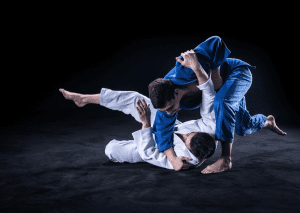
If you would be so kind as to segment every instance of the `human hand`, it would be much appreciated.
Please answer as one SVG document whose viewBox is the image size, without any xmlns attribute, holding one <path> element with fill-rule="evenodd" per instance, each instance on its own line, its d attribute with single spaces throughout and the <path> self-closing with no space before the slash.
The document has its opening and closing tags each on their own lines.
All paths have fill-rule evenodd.
<svg viewBox="0 0 300 213">
<path fill-rule="evenodd" d="M 184 60 L 183 60 L 178 57 L 176 57 L 176 60 L 184 66 L 192 69 L 194 72 L 196 74 L 199 85 L 200 85 L 206 82 L 209 78 L 207 74 L 199 62 L 195 52 L 192 49 L 181 54 L 181 57 L 182 56 Z"/>
<path fill-rule="evenodd" d="M 192 165 L 186 161 L 189 161 L 193 159 L 187 157 L 181 156 L 178 157 L 177 157 L 173 160 L 169 162 L 172 164 L 172 165 L 175 171 L 177 171 L 185 169 L 190 169 L 188 168 Z M 184 162 L 185 161 L 187 162 Z"/>
<path fill-rule="evenodd" d="M 138 112 L 138 113 L 143 125 L 143 128 L 146 128 L 151 127 L 150 118 L 151 112 L 149 106 L 149 104 L 148 106 L 144 99 L 143 98 L 143 102 L 139 99 L 137 102 L 137 106 L 136 108 Z"/>
<path fill-rule="evenodd" d="M 192 50 L 189 50 L 183 53 L 181 53 L 181 57 L 182 56 L 184 60 L 183 60 L 178 57 L 176 57 L 176 60 L 184 66 L 192 69 L 193 70 L 194 70 L 201 67 L 201 64 L 199 62 L 195 52 L 191 49 Z"/>
</svg>

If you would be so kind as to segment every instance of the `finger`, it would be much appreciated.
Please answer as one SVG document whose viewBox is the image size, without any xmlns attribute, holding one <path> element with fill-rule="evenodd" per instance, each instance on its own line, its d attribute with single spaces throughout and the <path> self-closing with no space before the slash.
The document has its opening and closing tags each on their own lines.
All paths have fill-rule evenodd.
<svg viewBox="0 0 300 213">
<path fill-rule="evenodd" d="M 144 112 L 143 111 L 143 106 L 141 101 L 140 98 L 137 102 L 137 106 L 139 110 L 140 113 Z"/>
<path fill-rule="evenodd" d="M 183 157 L 183 160 L 189 161 L 193 160 L 191 158 L 187 157 Z"/>
<path fill-rule="evenodd" d="M 141 106 L 139 106 L 139 109 L 141 114 L 145 114 L 145 111 L 143 107 Z M 140 104 L 141 104 L 141 103 L 140 102 Z"/>
<path fill-rule="evenodd" d="M 139 100 L 139 104 L 142 109 L 144 109 L 145 105 L 144 104 L 144 100 L 142 101 L 143 100 Z"/>
<path fill-rule="evenodd" d="M 140 99 L 138 99 L 137 103 L 139 106 L 140 100 Z"/>
<path fill-rule="evenodd" d="M 141 112 L 145 111 L 144 110 L 142 102 L 139 100 L 137 103 L 138 106 Z"/>
<path fill-rule="evenodd" d="M 191 161 L 192 159 L 188 157 L 182 156 L 178 157 L 183 161 L 183 160 L 187 161 Z"/>
<path fill-rule="evenodd" d="M 174 58 L 180 63 L 182 64 L 183 62 L 183 60 L 178 57 Z"/>
<path fill-rule="evenodd" d="M 143 98 L 143 103 L 146 110 L 147 108 L 147 104 L 145 100 Z"/>
<path fill-rule="evenodd" d="M 141 112 L 139 108 L 140 107 L 136 107 L 136 108 L 138 112 L 138 114 L 141 114 Z"/>
</svg>

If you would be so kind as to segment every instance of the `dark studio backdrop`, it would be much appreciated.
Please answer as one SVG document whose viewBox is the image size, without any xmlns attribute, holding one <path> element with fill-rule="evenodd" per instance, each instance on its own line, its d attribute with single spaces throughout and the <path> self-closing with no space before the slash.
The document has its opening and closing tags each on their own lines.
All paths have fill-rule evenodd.
<svg viewBox="0 0 300 213">
<path fill-rule="evenodd" d="M 23 58 L 21 71 L 17 76 L 15 72 L 9 72 L 8 76 L 14 81 L 10 86 L 14 88 L 15 93 L 5 93 L 3 98 L 9 105 L 3 106 L 10 116 L 2 122 L 2 126 L 30 122 L 41 122 L 62 117 L 78 115 L 97 117 L 111 112 L 97 106 L 88 105 L 82 110 L 77 108 L 72 102 L 64 100 L 58 89 L 63 88 L 67 90 L 85 94 L 92 94 L 99 93 L 102 87 L 118 90 L 133 90 L 148 96 L 148 84 L 155 79 L 164 76 L 175 64 L 175 57 L 180 55 L 180 53 L 195 47 L 210 36 L 217 35 L 222 38 L 232 53 L 228 57 L 241 59 L 258 68 L 252 70 L 253 80 L 252 86 L 246 95 L 247 107 L 251 114 L 261 113 L 267 115 L 272 114 L 281 122 L 297 124 L 298 112 L 297 101 L 294 95 L 298 85 L 295 67 L 292 63 L 293 59 L 291 46 L 286 43 L 295 39 L 292 32 L 278 35 L 275 29 L 261 33 L 254 33 L 247 30 L 228 33 L 224 31 L 213 31 L 209 34 L 200 30 L 195 30 L 190 33 L 185 31 L 160 30 L 153 28 L 146 30 L 142 28 L 115 29 L 107 30 L 96 29 L 96 25 L 80 28 L 75 25 L 66 25 L 62 23 L 57 26 L 48 26 L 21 43 L 27 47 L 20 52 Z"/>
<path fill-rule="evenodd" d="M 221 212 L 276 212 L 299 212 L 297 197 L 299 197 L 299 174 L 297 167 L 298 157 L 299 125 L 298 89 L 299 85 L 296 48 L 298 39 L 295 22 L 290 28 L 288 17 L 284 20 L 275 10 L 273 15 L 262 16 L 257 10 L 243 14 L 232 13 L 233 17 L 224 16 L 221 23 L 205 23 L 208 18 L 198 17 L 197 22 L 190 22 L 188 18 L 174 12 L 169 20 L 155 16 L 166 12 L 153 9 L 150 14 L 131 13 L 131 19 L 127 10 L 116 18 L 104 15 L 105 7 L 97 7 L 96 17 L 90 19 L 82 14 L 82 10 L 72 10 L 71 6 L 64 8 L 55 4 L 55 8 L 44 15 L 41 7 L 40 14 L 34 14 L 30 20 L 25 19 L 29 13 L 17 20 L 18 25 L 11 25 L 14 30 L 9 39 L 2 41 L 9 47 L 5 55 L 12 59 L 3 62 L 1 104 L 1 175 L 0 212 L 99 212 L 99 209 L 105 212 L 142 212 L 197 212 Z M 195 47 L 209 37 L 217 34 L 222 38 L 232 53 L 228 57 L 240 59 L 256 67 L 252 72 L 253 78 L 252 86 L 246 95 L 247 108 L 252 115 L 260 113 L 275 116 L 278 124 L 286 127 L 287 123 L 293 127 L 282 129 L 288 132 L 288 136 L 279 137 L 266 129 L 247 137 L 236 137 L 236 144 L 234 148 L 234 170 L 209 176 L 200 174 L 200 169 L 177 172 L 169 171 L 147 164 L 121 164 L 105 163 L 108 159 L 104 154 L 105 145 L 113 139 L 131 139 L 131 133 L 141 127 L 130 116 L 95 105 L 88 105 L 80 109 L 71 101 L 66 101 L 58 90 L 62 88 L 74 92 L 89 94 L 99 93 L 103 87 L 115 90 L 128 90 L 137 91 L 148 96 L 148 84 L 156 78 L 163 78 L 175 64 L 175 57 L 187 50 Z M 199 111 L 179 111 L 180 118 L 199 119 Z M 208 160 L 203 168 L 213 163 L 219 157 L 217 152 L 212 158 Z M 240 17 L 249 17 L 249 21 L 238 24 Z M 73 15 L 65 11 L 73 11 Z M 116 14 L 114 9 L 110 14 Z"/>
</svg>

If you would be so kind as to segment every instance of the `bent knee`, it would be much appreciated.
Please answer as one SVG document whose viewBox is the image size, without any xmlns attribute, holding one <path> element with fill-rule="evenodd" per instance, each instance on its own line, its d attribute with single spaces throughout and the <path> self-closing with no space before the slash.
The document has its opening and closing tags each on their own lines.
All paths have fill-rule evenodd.
<svg viewBox="0 0 300 213">
<path fill-rule="evenodd" d="M 217 108 L 221 107 L 225 109 L 231 108 L 229 109 L 235 109 L 237 110 L 239 106 L 239 103 L 238 102 L 234 102 L 225 98 L 221 98 L 215 97 L 214 102 L 214 107 L 218 107 Z"/>
<path fill-rule="evenodd" d="M 117 151 L 119 148 L 118 143 L 117 145 L 116 140 L 113 140 L 109 142 L 106 146 L 105 150 L 105 154 L 110 160 L 114 162 L 119 162 L 116 159 Z"/>
</svg>

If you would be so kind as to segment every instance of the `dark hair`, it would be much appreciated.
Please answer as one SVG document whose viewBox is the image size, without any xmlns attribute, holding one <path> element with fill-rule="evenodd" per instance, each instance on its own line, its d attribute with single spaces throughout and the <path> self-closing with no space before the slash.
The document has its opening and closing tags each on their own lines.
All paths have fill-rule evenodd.
<svg viewBox="0 0 300 213">
<path fill-rule="evenodd" d="M 153 105 L 155 109 L 160 108 L 164 108 L 166 104 L 166 102 L 168 102 L 175 98 L 174 93 L 175 89 L 179 88 L 182 89 L 187 88 L 188 85 L 178 85 L 174 84 L 171 80 L 167 79 L 159 78 L 150 83 L 148 87 L 149 91 L 149 96 Z"/>
<path fill-rule="evenodd" d="M 209 158 L 214 154 L 216 147 L 215 141 L 213 137 L 207 133 L 202 132 L 198 132 L 196 135 L 195 134 L 191 140 L 190 147 L 191 145 L 192 152 L 200 161 L 206 158 Z"/>
</svg>

